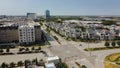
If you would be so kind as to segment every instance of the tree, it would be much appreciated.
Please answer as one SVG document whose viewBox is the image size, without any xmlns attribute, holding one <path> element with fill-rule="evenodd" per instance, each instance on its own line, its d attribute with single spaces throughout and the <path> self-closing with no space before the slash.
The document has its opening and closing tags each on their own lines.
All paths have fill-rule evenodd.
<svg viewBox="0 0 120 68">
<path fill-rule="evenodd" d="M 12 62 L 10 64 L 10 68 L 14 68 L 16 64 Z"/>
<path fill-rule="evenodd" d="M 10 49 L 8 48 L 7 47 L 6 52 L 10 52 Z"/>
<path fill-rule="evenodd" d="M 33 48 L 32 46 L 32 50 L 35 50 L 34 46 Z"/>
<path fill-rule="evenodd" d="M 62 64 L 60 63 L 59 63 L 55 66 L 58 68 L 62 68 Z"/>
<path fill-rule="evenodd" d="M 104 45 L 104 46 L 109 47 L 110 45 L 108 41 L 106 41 Z"/>
<path fill-rule="evenodd" d="M 81 68 L 88 68 L 84 65 L 82 65 Z"/>
<path fill-rule="evenodd" d="M 105 20 L 101 23 L 104 25 L 112 25 L 116 24 L 116 21 L 108 20 L 107 21 Z"/>
<path fill-rule="evenodd" d="M 8 64 L 4 63 L 2 63 L 1 66 L 3 68 L 8 68 Z"/>
<path fill-rule="evenodd" d="M 24 61 L 25 65 L 25 68 L 27 68 L 27 66 L 32 62 L 30 60 L 26 60 Z"/>
<path fill-rule="evenodd" d="M 38 65 L 38 61 L 36 57 L 35 61 L 36 65 Z"/>
<path fill-rule="evenodd" d="M 56 66 L 56 68 L 69 68 L 67 64 L 63 62 L 59 62 Z"/>
<path fill-rule="evenodd" d="M 120 47 L 120 41 L 117 41 L 117 43 Z"/>
<path fill-rule="evenodd" d="M 19 52 L 20 52 L 24 49 L 21 48 L 19 48 Z"/>
<path fill-rule="evenodd" d="M 39 47 L 38 50 L 41 50 L 41 47 Z"/>
<path fill-rule="evenodd" d="M 69 68 L 67 64 L 63 62 L 62 61 L 62 66 L 65 68 Z"/>
<path fill-rule="evenodd" d="M 20 60 L 17 64 L 17 66 L 23 66 L 25 64 L 21 61 Z"/>
<path fill-rule="evenodd" d="M 59 39 L 55 36 L 52 36 L 57 40 Z"/>
<path fill-rule="evenodd" d="M 114 41 L 111 43 L 112 47 L 115 47 L 116 43 Z"/>
<path fill-rule="evenodd" d="M 31 61 L 29 60 L 25 60 L 25 63 L 31 63 Z"/>
<path fill-rule="evenodd" d="M 0 49 L 0 53 L 3 53 L 3 49 Z"/>
<path fill-rule="evenodd" d="M 29 48 L 26 48 L 26 51 L 29 51 Z"/>
<path fill-rule="evenodd" d="M 36 59 L 34 59 L 33 58 L 32 63 L 36 63 Z"/>
<path fill-rule="evenodd" d="M 50 29 L 49 28 L 45 29 L 49 32 L 47 33 L 50 33 Z"/>
</svg>

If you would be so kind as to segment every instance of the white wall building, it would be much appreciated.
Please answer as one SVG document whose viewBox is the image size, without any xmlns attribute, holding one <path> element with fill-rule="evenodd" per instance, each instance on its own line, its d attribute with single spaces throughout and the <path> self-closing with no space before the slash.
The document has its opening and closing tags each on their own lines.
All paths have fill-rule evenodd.
<svg viewBox="0 0 120 68">
<path fill-rule="evenodd" d="M 24 26 L 20 26 L 18 29 L 19 33 L 19 42 L 22 43 L 26 43 L 27 44 L 35 42 L 35 33 L 34 26 L 22 25 Z"/>
</svg>

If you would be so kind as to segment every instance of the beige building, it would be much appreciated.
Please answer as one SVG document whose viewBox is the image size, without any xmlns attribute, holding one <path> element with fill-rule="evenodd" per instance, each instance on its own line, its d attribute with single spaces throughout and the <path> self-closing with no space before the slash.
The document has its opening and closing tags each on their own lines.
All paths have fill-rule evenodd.
<svg viewBox="0 0 120 68">
<path fill-rule="evenodd" d="M 20 36 L 19 33 L 19 29 L 17 29 L 21 26 L 10 26 L 12 25 L 8 26 L 3 25 L 3 27 L 1 24 L 0 29 L 0 43 L 20 43 L 20 38 L 19 40 Z M 41 28 L 39 24 L 34 24 L 33 27 L 34 27 L 35 41 L 33 42 L 40 42 L 41 40 Z M 29 25 L 28 24 L 28 26 L 29 26 Z"/>
<path fill-rule="evenodd" d="M 0 43 L 14 42 L 18 42 L 19 40 L 18 30 L 17 27 L 0 27 Z"/>
<path fill-rule="evenodd" d="M 34 27 L 35 29 L 35 38 L 36 42 L 40 42 L 41 40 L 41 33 L 42 35 L 41 31 L 41 27 L 40 26 L 36 26 Z"/>
</svg>

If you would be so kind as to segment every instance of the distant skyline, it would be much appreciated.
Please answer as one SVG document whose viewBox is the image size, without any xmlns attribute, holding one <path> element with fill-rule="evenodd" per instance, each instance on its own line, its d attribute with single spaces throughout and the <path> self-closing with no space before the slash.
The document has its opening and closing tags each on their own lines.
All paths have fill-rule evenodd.
<svg viewBox="0 0 120 68">
<path fill-rule="evenodd" d="M 52 16 L 53 15 L 120 15 L 120 0 L 0 0 L 0 15 L 26 15 L 26 13 L 37 13 L 39 15 L 44 15 L 45 11 L 46 10 L 50 10 Z"/>
</svg>

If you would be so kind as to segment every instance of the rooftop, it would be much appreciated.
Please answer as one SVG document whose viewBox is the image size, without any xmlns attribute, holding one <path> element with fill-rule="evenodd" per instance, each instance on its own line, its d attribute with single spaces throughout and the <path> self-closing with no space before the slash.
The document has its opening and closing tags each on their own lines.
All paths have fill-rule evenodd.
<svg viewBox="0 0 120 68">
<path fill-rule="evenodd" d="M 53 60 L 59 59 L 59 57 L 57 56 L 53 57 L 48 57 L 47 59 L 48 61 Z"/>
<path fill-rule="evenodd" d="M 45 66 L 45 68 L 56 68 L 54 63 L 46 63 Z"/>
</svg>

